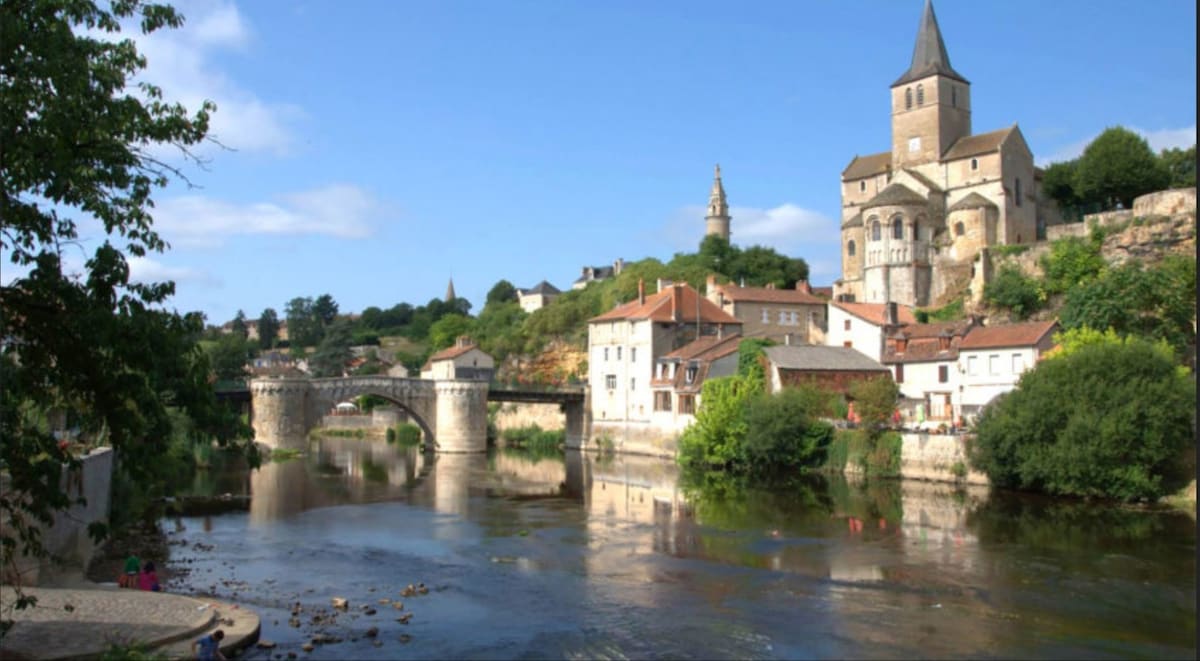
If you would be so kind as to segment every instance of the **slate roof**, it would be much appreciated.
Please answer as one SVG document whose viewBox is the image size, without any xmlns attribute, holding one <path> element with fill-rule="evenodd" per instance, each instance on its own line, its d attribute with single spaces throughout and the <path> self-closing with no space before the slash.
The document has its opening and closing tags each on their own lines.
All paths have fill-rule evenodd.
<svg viewBox="0 0 1200 661">
<path fill-rule="evenodd" d="M 701 295 L 693 288 L 685 284 L 674 284 L 652 295 L 645 296 L 644 304 L 635 299 L 589 320 L 589 323 L 622 320 L 634 321 L 645 320 L 660 322 L 682 322 L 695 323 L 699 311 L 699 320 L 704 323 L 736 325 L 740 326 L 741 322 Z"/>
<path fill-rule="evenodd" d="M 864 209 L 883 206 L 916 205 L 927 205 L 927 199 L 909 188 L 898 183 L 892 183 L 863 205 Z"/>
<path fill-rule="evenodd" d="M 960 344 L 961 350 L 1034 346 L 1046 336 L 1058 329 L 1058 322 L 1050 321 L 1029 322 L 992 326 L 974 327 L 966 336 Z"/>
<path fill-rule="evenodd" d="M 846 312 L 871 323 L 880 326 L 884 324 L 886 303 L 861 303 L 831 302 L 830 304 Z M 918 323 L 910 307 L 897 304 L 897 321 L 901 324 L 913 324 Z"/>
<path fill-rule="evenodd" d="M 529 289 L 520 290 L 521 295 L 531 295 L 535 294 L 552 295 L 561 294 L 561 291 L 546 281 L 544 280 Z"/>
<path fill-rule="evenodd" d="M 950 161 L 986 153 L 997 151 L 1002 143 L 1015 128 L 1015 125 L 987 133 L 965 136 L 956 141 L 942 156 L 941 161 Z"/>
<path fill-rule="evenodd" d="M 856 156 L 845 169 L 842 174 L 843 181 L 847 181 L 859 179 L 887 172 L 891 170 L 891 151 L 861 156 Z"/>
<path fill-rule="evenodd" d="M 817 345 L 786 345 L 763 348 L 768 360 L 779 369 L 813 371 L 887 371 L 886 367 L 867 356 L 852 348 Z"/>
<path fill-rule="evenodd" d="M 735 302 L 755 302 L 779 304 L 808 305 L 823 305 L 825 301 L 805 291 L 794 289 L 784 289 L 760 287 L 741 287 L 727 284 L 725 285 L 717 285 L 717 289 L 727 300 Z"/>
<path fill-rule="evenodd" d="M 931 1 L 927 0 L 920 21 L 917 38 L 910 67 L 892 86 L 893 87 L 933 75 L 940 74 L 967 83 L 966 79 L 951 67 L 950 60 L 941 35 Z"/>
<path fill-rule="evenodd" d="M 584 267 L 584 274 L 573 282 L 580 283 L 589 282 L 595 280 L 601 280 L 613 277 L 615 269 L 611 266 Z M 592 277 L 588 278 L 587 271 L 590 267 L 592 271 Z"/>
<path fill-rule="evenodd" d="M 998 208 L 996 204 L 990 200 L 976 192 L 972 192 L 965 197 L 948 208 L 946 212 L 951 212 L 966 209 L 971 209 L 983 207 L 989 207 Z"/>
</svg>

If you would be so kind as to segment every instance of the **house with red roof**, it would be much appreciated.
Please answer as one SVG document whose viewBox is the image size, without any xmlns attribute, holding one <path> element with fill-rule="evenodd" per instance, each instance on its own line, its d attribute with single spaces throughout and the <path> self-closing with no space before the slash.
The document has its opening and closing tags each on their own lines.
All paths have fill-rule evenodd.
<svg viewBox="0 0 1200 661">
<path fill-rule="evenodd" d="M 652 426 L 672 435 L 677 435 L 693 422 L 701 404 L 701 390 L 706 379 L 731 376 L 737 373 L 739 356 L 738 349 L 743 336 L 736 334 L 725 334 L 719 331 L 718 335 L 705 335 L 676 350 L 659 357 L 656 361 L 650 385 L 653 395 Z"/>
<path fill-rule="evenodd" d="M 989 326 L 973 327 L 958 345 L 958 366 L 961 372 L 961 409 L 964 417 L 976 414 L 996 397 L 1015 388 L 1021 374 L 1035 366 L 1054 345 L 1053 335 L 1061 329 L 1056 321 L 1051 320 Z"/>
<path fill-rule="evenodd" d="M 651 386 L 659 359 L 701 338 L 710 337 L 723 338 L 741 332 L 742 323 L 688 285 L 660 281 L 657 293 L 646 295 L 644 282 L 639 282 L 638 297 L 590 320 L 588 324 L 588 348 L 590 403 L 593 437 L 608 436 L 622 451 L 673 457 L 676 447 L 676 435 L 672 426 L 662 427 L 655 423 L 655 395 Z M 679 404 L 672 400 L 673 412 Z"/>
<path fill-rule="evenodd" d="M 910 421 L 949 424 L 959 413 L 961 377 L 958 362 L 960 346 L 969 333 L 980 326 L 978 319 L 971 317 L 960 321 L 900 325 L 887 334 L 881 362 L 892 370 L 894 380 L 901 392 L 900 409 Z"/>
<path fill-rule="evenodd" d="M 828 325 L 824 344 L 828 346 L 837 346 L 855 349 L 877 362 L 881 362 L 884 346 L 884 337 L 902 325 L 917 323 L 912 308 L 894 303 L 856 303 L 835 301 L 828 304 Z"/>
<path fill-rule="evenodd" d="M 494 358 L 480 349 L 469 337 L 464 335 L 457 338 L 455 345 L 433 354 L 421 368 L 421 378 L 438 380 L 453 379 L 490 380 L 494 372 Z"/>
<path fill-rule="evenodd" d="M 826 312 L 826 300 L 816 295 L 807 281 L 798 281 L 793 289 L 768 287 L 749 287 L 732 284 L 717 284 L 716 276 L 710 275 L 706 284 L 707 298 L 743 323 L 743 334 L 749 338 L 769 338 L 781 344 L 822 344 L 824 339 Z"/>
</svg>

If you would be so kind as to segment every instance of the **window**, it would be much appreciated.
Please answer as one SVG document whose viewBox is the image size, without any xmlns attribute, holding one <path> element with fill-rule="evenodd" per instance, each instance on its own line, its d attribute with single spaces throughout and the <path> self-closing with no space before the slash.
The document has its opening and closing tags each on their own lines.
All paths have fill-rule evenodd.
<svg viewBox="0 0 1200 661">
<path fill-rule="evenodd" d="M 1024 363 L 1022 355 L 1019 353 L 1014 353 L 1012 356 L 1012 373 L 1015 375 L 1021 374 L 1024 370 Z"/>
<path fill-rule="evenodd" d="M 1000 368 L 999 355 L 989 355 L 989 375 L 998 375 Z"/>
<path fill-rule="evenodd" d="M 973 172 L 978 170 L 978 161 L 976 158 L 972 158 L 970 162 L 970 168 Z"/>
<path fill-rule="evenodd" d="M 904 364 L 896 364 L 895 367 L 895 383 L 904 383 Z"/>
<path fill-rule="evenodd" d="M 850 341 L 844 341 L 843 346 L 846 348 L 852 348 L 852 342 Z"/>
<path fill-rule="evenodd" d="M 685 377 L 686 384 L 690 384 L 694 382 L 697 374 L 698 368 L 695 366 L 688 366 L 686 370 Z"/>
<path fill-rule="evenodd" d="M 636 378 L 631 377 L 630 380 L 630 391 L 632 391 L 636 389 Z"/>
<path fill-rule="evenodd" d="M 961 222 L 957 222 L 954 227 L 955 235 L 958 236 L 963 236 L 965 233 L 965 225 Z"/>
<path fill-rule="evenodd" d="M 903 239 L 903 227 L 901 217 L 897 216 L 892 221 L 892 238 L 898 240 Z"/>
<path fill-rule="evenodd" d="M 671 392 L 655 392 L 654 409 L 656 411 L 671 411 Z"/>
<path fill-rule="evenodd" d="M 679 395 L 678 402 L 679 414 L 694 414 L 694 395 Z"/>
<path fill-rule="evenodd" d="M 847 254 L 851 257 L 855 256 L 856 248 L 854 240 L 850 240 L 847 245 Z"/>
<path fill-rule="evenodd" d="M 617 383 L 616 376 L 611 374 L 605 376 L 606 389 L 611 390 L 615 390 Z"/>
<path fill-rule="evenodd" d="M 1015 205 L 1019 207 L 1022 203 L 1022 193 L 1021 180 L 1017 177 L 1014 184 L 1015 200 Z"/>
<path fill-rule="evenodd" d="M 865 179 L 864 181 L 860 181 L 859 188 L 860 192 L 865 192 L 866 188 L 866 184 Z"/>
<path fill-rule="evenodd" d="M 605 347 L 603 350 L 603 357 L 604 361 L 608 361 L 609 357 L 609 348 Z"/>
<path fill-rule="evenodd" d="M 920 151 L 921 145 L 920 137 L 913 137 L 909 139 L 908 146 L 908 152 L 913 153 Z"/>
<path fill-rule="evenodd" d="M 848 332 L 851 328 L 851 320 L 849 319 L 845 319 L 844 322 L 844 330 Z"/>
<path fill-rule="evenodd" d="M 976 356 L 970 356 L 967 360 L 967 371 L 968 375 L 974 376 L 978 375 L 978 362 Z"/>
<path fill-rule="evenodd" d="M 631 347 L 630 354 L 630 361 L 631 363 L 636 362 L 636 347 Z"/>
<path fill-rule="evenodd" d="M 923 85 L 917 85 L 917 92 L 916 97 L 918 106 L 922 106 L 924 102 L 924 94 Z"/>
<path fill-rule="evenodd" d="M 770 313 L 769 309 L 764 308 L 761 312 L 761 322 L 764 324 L 770 324 Z"/>
<path fill-rule="evenodd" d="M 781 309 L 779 312 L 779 325 L 786 325 L 789 323 L 790 313 Z"/>
<path fill-rule="evenodd" d="M 616 360 L 620 361 L 622 357 L 622 348 L 623 347 L 620 346 L 616 347 Z"/>
<path fill-rule="evenodd" d="M 944 383 L 948 382 L 949 370 L 948 366 L 944 365 L 938 366 L 938 377 L 939 383 Z"/>
<path fill-rule="evenodd" d="M 871 238 L 873 241 L 877 241 L 881 240 L 881 226 L 878 220 L 875 220 L 871 226 Z"/>
<path fill-rule="evenodd" d="M 905 109 L 912 109 L 912 103 L 913 99 L 912 94 L 912 88 L 906 88 L 905 93 Z"/>
</svg>

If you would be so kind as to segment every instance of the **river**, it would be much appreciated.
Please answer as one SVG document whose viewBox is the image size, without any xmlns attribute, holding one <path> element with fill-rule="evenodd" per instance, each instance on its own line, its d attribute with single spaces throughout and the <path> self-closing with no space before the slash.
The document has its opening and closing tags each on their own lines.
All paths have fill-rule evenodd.
<svg viewBox="0 0 1200 661">
<path fill-rule="evenodd" d="M 296 652 L 300 658 L 640 659 L 645 658 L 1083 658 L 1196 658 L 1195 521 L 1185 514 L 1066 502 L 923 483 L 814 478 L 768 489 L 717 477 L 689 482 L 669 460 L 573 453 L 542 458 L 507 449 L 486 455 L 429 455 L 371 440 L 328 438 L 312 444 L 308 455 L 250 470 L 234 464 L 198 474 L 193 492 L 250 494 L 249 511 L 164 521 L 172 547 L 170 591 L 235 601 L 263 616 L 262 638 L 279 644 L 272 652 L 253 649 L 251 659 Z M 304 653 L 300 646 L 319 634 L 341 639 Z M 331 619 L 331 597 L 347 598 L 350 608 Z M 401 597 L 404 587 L 424 583 L 429 593 Z"/>
</svg>

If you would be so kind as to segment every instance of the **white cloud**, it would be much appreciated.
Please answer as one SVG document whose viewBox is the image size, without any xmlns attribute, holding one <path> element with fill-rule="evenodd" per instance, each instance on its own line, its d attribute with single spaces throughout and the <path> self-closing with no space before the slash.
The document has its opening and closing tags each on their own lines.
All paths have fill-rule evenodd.
<svg viewBox="0 0 1200 661">
<path fill-rule="evenodd" d="M 1152 151 L 1158 152 L 1167 148 L 1185 148 L 1196 144 L 1196 124 L 1188 127 L 1173 129 L 1162 129 L 1149 131 L 1136 127 L 1126 127 L 1146 138 Z M 1060 147 L 1049 155 L 1039 158 L 1035 161 L 1039 167 L 1045 166 L 1052 163 L 1072 160 L 1080 156 L 1086 148 L 1100 133 L 1085 138 Z"/>
<path fill-rule="evenodd" d="M 773 208 L 731 207 L 731 241 L 738 246 L 761 245 L 772 248 L 786 255 L 806 258 L 816 244 L 839 244 L 840 231 L 837 223 L 822 214 L 791 203 L 784 203 Z M 663 227 L 662 233 L 674 250 L 694 251 L 702 238 L 705 229 L 704 218 L 707 208 L 697 205 L 686 205 L 673 212 Z"/>
<path fill-rule="evenodd" d="M 168 281 L 199 283 L 214 285 L 219 285 L 220 281 L 211 274 L 203 270 L 186 267 L 172 267 L 146 257 L 131 256 L 127 260 L 130 270 L 130 281 L 144 283 Z"/>
<path fill-rule="evenodd" d="M 287 153 L 295 141 L 289 125 L 304 114 L 296 105 L 265 101 L 240 85 L 220 70 L 214 59 L 221 51 L 244 51 L 252 42 L 252 33 L 235 4 L 226 0 L 201 0 L 175 4 L 186 20 L 180 30 L 165 28 L 148 35 L 143 35 L 133 20 L 122 23 L 122 33 L 111 36 L 92 30 L 93 36 L 108 39 L 132 38 L 147 61 L 147 67 L 137 78 L 161 87 L 165 100 L 182 103 L 193 114 L 207 100 L 215 102 L 218 111 L 211 116 L 209 136 L 229 148 L 241 151 L 281 154 Z M 156 147 L 155 151 L 165 155 L 167 148 Z M 200 148 L 199 152 L 206 156 L 212 149 Z"/>
<path fill-rule="evenodd" d="M 323 235 L 349 239 L 363 238 L 371 234 L 371 216 L 379 211 L 380 206 L 371 194 L 353 185 L 336 184 L 317 189 L 284 195 L 279 200 L 238 204 L 199 195 L 188 195 L 167 199 L 157 204 L 154 215 L 156 227 L 171 244 L 199 246 L 214 246 L 233 235 Z"/>
</svg>

